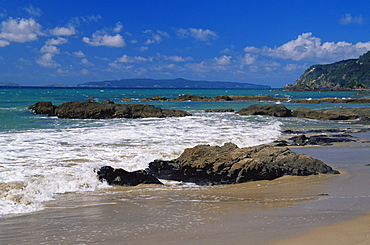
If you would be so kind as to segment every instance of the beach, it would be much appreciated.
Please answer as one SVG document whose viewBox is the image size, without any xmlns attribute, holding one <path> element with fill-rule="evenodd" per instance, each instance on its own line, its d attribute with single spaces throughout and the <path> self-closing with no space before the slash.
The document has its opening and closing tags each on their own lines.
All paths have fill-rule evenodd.
<svg viewBox="0 0 370 245">
<path fill-rule="evenodd" d="M 48 202 L 46 210 L 26 215 L 20 215 L 1 220 L 0 229 L 0 240 L 6 244 L 117 244 L 121 243 L 140 244 L 196 244 L 366 244 L 369 240 L 369 213 L 368 205 L 370 197 L 369 180 L 370 167 L 366 166 L 370 158 L 370 143 L 339 144 L 334 146 L 293 148 L 296 152 L 301 152 L 322 160 L 340 171 L 341 175 L 287 176 L 271 181 L 261 181 L 232 185 L 210 186 L 199 187 L 168 184 L 161 186 L 142 185 L 135 187 L 113 187 L 109 189 L 87 193 L 64 193 L 55 200 Z M 369 135 L 364 133 L 361 137 Z"/>
<path fill-rule="evenodd" d="M 370 133 L 353 133 L 369 127 L 354 121 L 328 121 L 297 118 L 280 118 L 264 116 L 244 116 L 233 113 L 205 113 L 206 108 L 232 108 L 238 110 L 255 103 L 265 104 L 270 102 L 228 102 L 152 102 L 158 107 L 190 111 L 194 116 L 178 118 L 109 119 L 101 120 L 63 119 L 34 114 L 27 110 L 27 106 L 43 100 L 59 104 L 68 101 L 86 100 L 93 96 L 100 101 L 113 100 L 119 103 L 121 97 L 128 96 L 135 99 L 148 98 L 158 94 L 171 98 L 183 93 L 212 96 L 229 93 L 253 95 L 266 94 L 283 98 L 349 97 L 352 92 L 288 92 L 237 90 L 230 91 L 210 90 L 127 90 L 24 88 L 24 89 L 3 89 L 1 113 L 5 117 L 0 122 L 0 213 L 0 239 L 2 244 L 174 244 L 251 244 L 296 243 L 318 238 L 320 233 L 324 241 L 330 237 L 332 242 L 346 241 L 335 235 L 339 226 L 360 227 L 369 211 L 369 198 L 370 150 Z M 94 170 L 106 165 L 131 171 L 146 168 L 150 162 L 156 159 L 175 159 L 187 148 L 200 144 L 221 145 L 230 142 L 242 147 L 264 144 L 309 132 L 314 135 L 339 134 L 351 134 L 357 137 L 357 142 L 340 143 L 330 146 L 318 146 L 290 147 L 293 151 L 301 152 L 320 160 L 342 173 L 338 175 L 325 174 L 306 176 L 286 176 L 270 181 L 257 181 L 232 185 L 198 186 L 194 184 L 167 181 L 162 185 L 140 185 L 133 187 L 110 186 L 99 181 Z M 320 105 L 304 105 L 312 109 L 335 108 L 342 105 L 333 103 Z M 345 237 L 353 241 L 366 235 L 354 233 Z M 291 110 L 302 105 L 285 103 Z M 328 235 L 326 229 L 334 229 Z"/>
</svg>

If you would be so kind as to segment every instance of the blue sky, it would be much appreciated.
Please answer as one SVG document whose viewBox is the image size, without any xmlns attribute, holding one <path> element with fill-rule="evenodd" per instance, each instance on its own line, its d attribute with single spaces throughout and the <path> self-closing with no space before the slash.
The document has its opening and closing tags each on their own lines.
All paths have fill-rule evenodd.
<svg viewBox="0 0 370 245">
<path fill-rule="evenodd" d="M 370 0 L 347 1 L 317 0 L 274 1 L 262 0 L 258 1 L 184 0 L 106 0 L 102 1 L 68 0 L 34 1 L 16 0 L 1 0 L 0 8 L 0 82 L 11 82 L 26 85 L 53 84 L 63 84 L 74 85 L 85 82 L 111 80 L 129 78 L 148 78 L 161 79 L 182 78 L 194 80 L 225 81 L 244 82 L 281 87 L 288 83 L 293 83 L 310 65 L 329 63 L 350 58 L 356 58 L 370 49 Z"/>
</svg>

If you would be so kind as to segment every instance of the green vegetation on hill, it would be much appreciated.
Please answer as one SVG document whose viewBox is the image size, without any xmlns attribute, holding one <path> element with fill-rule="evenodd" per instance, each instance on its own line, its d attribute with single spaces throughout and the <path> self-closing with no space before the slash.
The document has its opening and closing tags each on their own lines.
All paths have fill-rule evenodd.
<svg viewBox="0 0 370 245">
<path fill-rule="evenodd" d="M 362 89 L 370 89 L 370 50 L 357 59 L 353 59 L 345 60 L 330 64 L 322 65 L 314 65 L 307 69 L 301 77 L 292 85 L 286 85 L 284 89 L 293 90 L 339 90 Z"/>
</svg>

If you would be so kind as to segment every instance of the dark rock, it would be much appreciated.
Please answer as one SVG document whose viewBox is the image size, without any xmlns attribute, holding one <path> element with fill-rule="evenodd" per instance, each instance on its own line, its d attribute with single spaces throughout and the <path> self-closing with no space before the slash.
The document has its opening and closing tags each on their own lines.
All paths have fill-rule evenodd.
<svg viewBox="0 0 370 245">
<path fill-rule="evenodd" d="M 204 96 L 200 96 L 188 94 L 183 94 L 181 95 L 180 95 L 176 98 L 172 100 L 175 101 L 214 101 L 214 99 L 209 97 Z"/>
<path fill-rule="evenodd" d="M 50 116 L 54 116 L 55 115 L 55 111 L 56 107 L 54 104 L 53 106 L 51 102 L 40 101 L 33 105 L 30 105 L 28 108 L 28 109 L 33 111 L 36 114 L 46 114 Z"/>
<path fill-rule="evenodd" d="M 246 108 L 244 108 L 237 112 L 235 113 L 242 115 L 264 115 L 280 117 L 290 117 L 292 116 L 292 112 L 283 105 L 279 104 L 275 104 L 263 105 L 256 104 L 250 106 Z"/>
<path fill-rule="evenodd" d="M 96 119 L 119 118 L 135 118 L 158 117 L 179 117 L 190 116 L 191 114 L 185 111 L 180 110 L 162 109 L 153 105 L 139 104 L 114 104 L 114 101 L 107 100 L 100 103 L 89 100 L 83 102 L 73 101 L 64 103 L 56 107 L 51 104 L 51 102 L 39 102 L 28 107 L 37 114 L 47 114 L 50 116 L 54 115 L 60 118 L 83 119 Z"/>
<path fill-rule="evenodd" d="M 285 102 L 289 100 L 286 98 L 278 98 L 270 96 L 260 95 L 251 96 L 237 95 L 219 95 L 214 98 L 215 101 L 276 101 Z"/>
<path fill-rule="evenodd" d="M 258 180 L 271 180 L 286 175 L 308 175 L 322 173 L 331 173 L 335 174 L 339 173 L 321 161 L 313 158 L 301 153 L 296 153 L 285 147 L 278 147 L 271 145 L 262 145 L 253 147 L 239 148 L 234 144 L 227 143 L 222 146 L 199 145 L 185 150 L 181 156 L 176 159 L 169 161 L 165 161 L 157 160 L 149 164 L 148 172 L 162 179 L 169 179 L 188 182 L 193 182 L 200 185 L 213 184 L 232 184 Z"/>
<path fill-rule="evenodd" d="M 350 120 L 357 119 L 363 117 L 370 117 L 370 108 L 354 108 L 350 107 L 340 108 L 330 109 L 312 110 L 305 108 L 299 107 L 301 108 L 298 108 L 294 109 L 292 113 L 294 117 L 308 118 L 312 119 L 325 120 Z"/>
<path fill-rule="evenodd" d="M 307 144 L 309 140 L 308 136 L 307 138 L 306 135 L 302 135 L 292 138 L 293 141 L 295 145 L 302 146 Z"/>
<path fill-rule="evenodd" d="M 216 112 L 220 113 L 225 112 L 234 112 L 234 109 L 230 108 L 223 109 L 219 109 L 215 108 L 216 109 L 208 109 L 204 111 L 207 112 Z"/>
<path fill-rule="evenodd" d="M 289 146 L 289 143 L 285 140 L 280 140 L 276 141 L 273 141 L 272 145 L 273 144 L 275 146 Z"/>
<path fill-rule="evenodd" d="M 142 170 L 131 172 L 129 172 L 120 168 L 119 169 L 115 169 L 109 166 L 102 166 L 97 172 L 98 177 L 100 181 L 106 181 L 110 185 L 131 186 L 135 186 L 141 184 L 162 184 L 156 177 Z"/>
<path fill-rule="evenodd" d="M 331 136 L 325 135 L 316 135 L 308 137 L 304 135 L 295 136 L 289 139 L 289 140 L 293 141 L 291 145 L 303 146 L 308 145 L 331 145 L 334 143 L 351 142 L 355 142 L 355 140 L 351 139 L 349 139 L 353 137 L 350 135 L 343 134 L 339 135 L 329 135 Z"/>
</svg>

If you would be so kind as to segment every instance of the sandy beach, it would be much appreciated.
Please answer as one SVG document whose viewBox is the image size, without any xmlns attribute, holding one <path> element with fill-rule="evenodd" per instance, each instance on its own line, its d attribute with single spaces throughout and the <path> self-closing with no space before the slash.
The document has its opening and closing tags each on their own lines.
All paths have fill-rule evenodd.
<svg viewBox="0 0 370 245">
<path fill-rule="evenodd" d="M 210 186 L 200 187 L 168 184 L 164 186 L 143 185 L 135 187 L 113 187 L 107 190 L 84 193 L 69 193 L 61 195 L 55 200 L 48 203 L 45 210 L 31 214 L 10 216 L 0 219 L 0 240 L 5 244 L 120 244 L 124 243 L 137 244 L 225 244 L 229 243 L 236 244 L 367 244 L 369 240 L 369 211 L 370 191 L 368 187 L 370 183 L 369 176 L 370 143 L 363 142 L 342 144 L 334 146 L 294 148 L 294 151 L 305 153 L 324 162 L 341 171 L 341 175 L 320 175 L 303 177 L 287 176 L 271 181 L 260 181 L 234 185 Z M 364 133 L 361 137 L 369 135 Z"/>
</svg>

